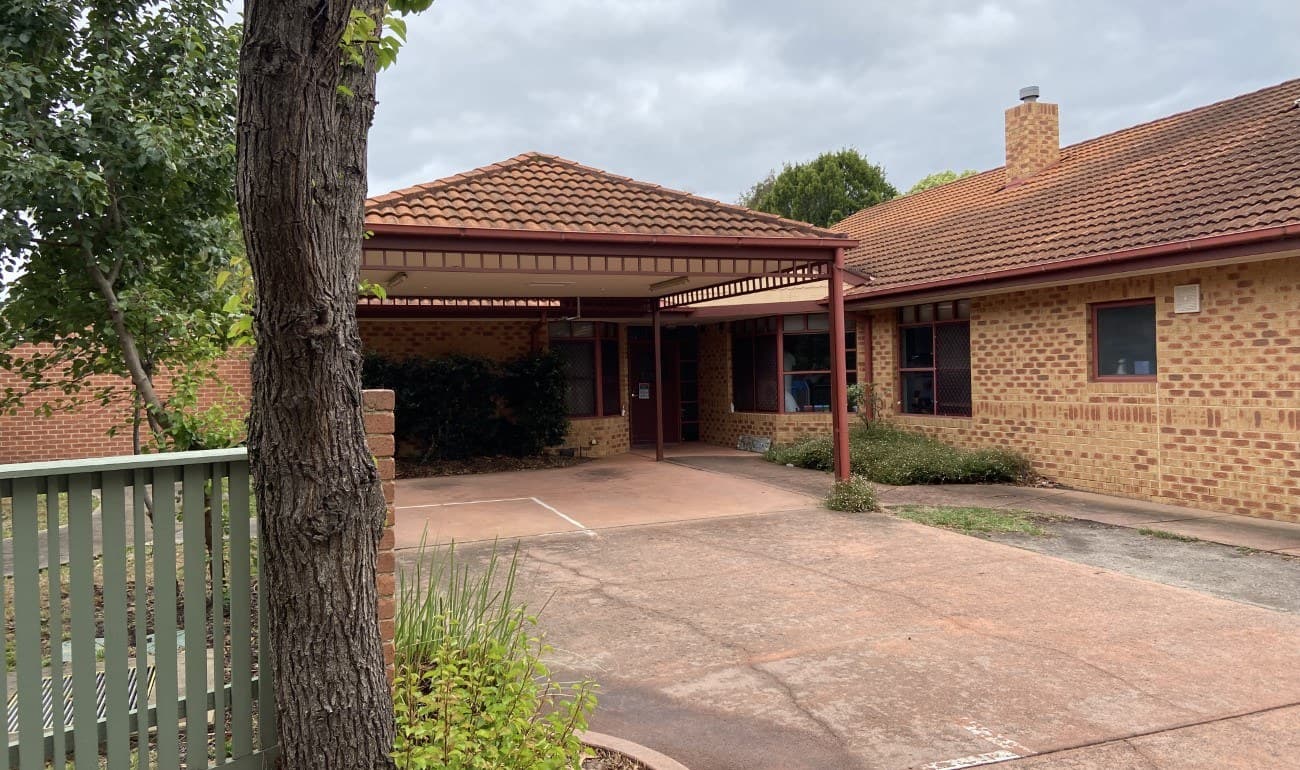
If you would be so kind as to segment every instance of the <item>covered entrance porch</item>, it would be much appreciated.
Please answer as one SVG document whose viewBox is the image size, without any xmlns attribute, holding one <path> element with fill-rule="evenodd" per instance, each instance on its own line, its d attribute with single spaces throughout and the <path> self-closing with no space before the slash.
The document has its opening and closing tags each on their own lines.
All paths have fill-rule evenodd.
<svg viewBox="0 0 1300 770">
<path fill-rule="evenodd" d="M 358 311 L 364 326 L 367 318 L 424 322 L 515 320 L 532 324 L 532 347 L 562 346 L 569 371 L 570 419 L 577 446 L 653 445 L 660 460 L 666 444 L 700 438 L 700 355 L 696 328 L 686 321 L 697 304 L 815 283 L 826 284 L 831 340 L 838 341 L 830 377 L 833 403 L 846 403 L 842 254 L 855 242 L 837 233 L 621 177 L 552 156 L 531 153 L 466 173 L 368 200 L 362 278 L 384 288 L 385 298 L 363 299 Z M 848 474 L 847 412 L 837 408 L 833 421 L 838 475 Z"/>
</svg>

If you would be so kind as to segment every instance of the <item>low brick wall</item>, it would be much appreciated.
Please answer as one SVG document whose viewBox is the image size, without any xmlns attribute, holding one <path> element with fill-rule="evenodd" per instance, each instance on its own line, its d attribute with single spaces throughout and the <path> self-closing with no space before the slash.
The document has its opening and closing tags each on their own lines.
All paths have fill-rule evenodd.
<svg viewBox="0 0 1300 770">
<path fill-rule="evenodd" d="M 630 450 L 630 438 L 628 418 L 621 416 L 570 419 L 568 432 L 560 448 L 580 450 L 583 456 L 592 457 L 602 457 L 624 453 Z"/>
<path fill-rule="evenodd" d="M 386 508 L 385 528 L 379 542 L 376 566 L 376 578 L 380 632 L 383 640 L 387 673 L 391 684 L 394 676 L 394 649 L 396 586 L 394 539 L 395 508 L 394 415 L 395 398 L 392 390 L 364 390 L 363 405 L 367 443 L 374 457 L 382 484 Z"/>
</svg>

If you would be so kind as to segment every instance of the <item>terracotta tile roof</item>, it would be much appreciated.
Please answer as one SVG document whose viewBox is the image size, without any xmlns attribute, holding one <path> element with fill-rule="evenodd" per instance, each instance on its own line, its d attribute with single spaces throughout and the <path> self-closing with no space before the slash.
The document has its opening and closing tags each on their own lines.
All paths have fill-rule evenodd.
<svg viewBox="0 0 1300 770">
<path fill-rule="evenodd" d="M 847 254 L 847 263 L 871 274 L 874 282 L 852 292 L 859 296 L 934 281 L 1027 267 L 1130 249 L 1300 223 L 1300 79 L 1065 147 L 1059 162 L 1016 186 L 1006 187 L 1004 170 L 999 168 L 866 209 L 833 226 L 861 242 Z"/>
<path fill-rule="evenodd" d="M 844 238 L 844 234 L 620 176 L 551 155 L 529 152 L 495 164 L 368 199 L 366 223 L 569 232 L 659 235 Z"/>
</svg>

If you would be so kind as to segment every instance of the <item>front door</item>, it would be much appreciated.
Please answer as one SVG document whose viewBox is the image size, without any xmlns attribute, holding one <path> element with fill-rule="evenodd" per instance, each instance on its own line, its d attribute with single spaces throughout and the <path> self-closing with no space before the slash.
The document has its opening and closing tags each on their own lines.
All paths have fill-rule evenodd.
<svg viewBox="0 0 1300 770">
<path fill-rule="evenodd" d="M 628 327 L 628 352 L 630 395 L 629 419 L 631 443 L 635 445 L 654 444 L 656 439 L 655 424 L 655 379 L 653 345 L 653 331 L 651 327 Z M 665 443 L 675 443 L 681 441 L 681 431 L 678 340 L 675 329 L 661 329 L 661 349 L 663 397 L 663 429 Z"/>
</svg>

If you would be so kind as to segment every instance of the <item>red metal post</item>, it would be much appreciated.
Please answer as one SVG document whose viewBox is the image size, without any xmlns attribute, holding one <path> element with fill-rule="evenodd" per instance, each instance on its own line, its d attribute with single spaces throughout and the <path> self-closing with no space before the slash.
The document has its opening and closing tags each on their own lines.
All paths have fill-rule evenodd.
<svg viewBox="0 0 1300 770">
<path fill-rule="evenodd" d="M 830 328 L 832 357 L 831 368 L 831 386 L 834 472 L 837 481 L 848 480 L 851 469 L 850 463 L 846 365 L 845 320 L 843 285 L 844 248 L 836 248 L 833 268 L 828 279 L 828 290 L 830 310 Z"/>
<path fill-rule="evenodd" d="M 654 382 L 656 453 L 656 461 L 662 461 L 665 455 L 664 450 L 662 377 L 661 332 L 661 314 L 657 298 L 652 311 L 653 334 Z"/>
</svg>

